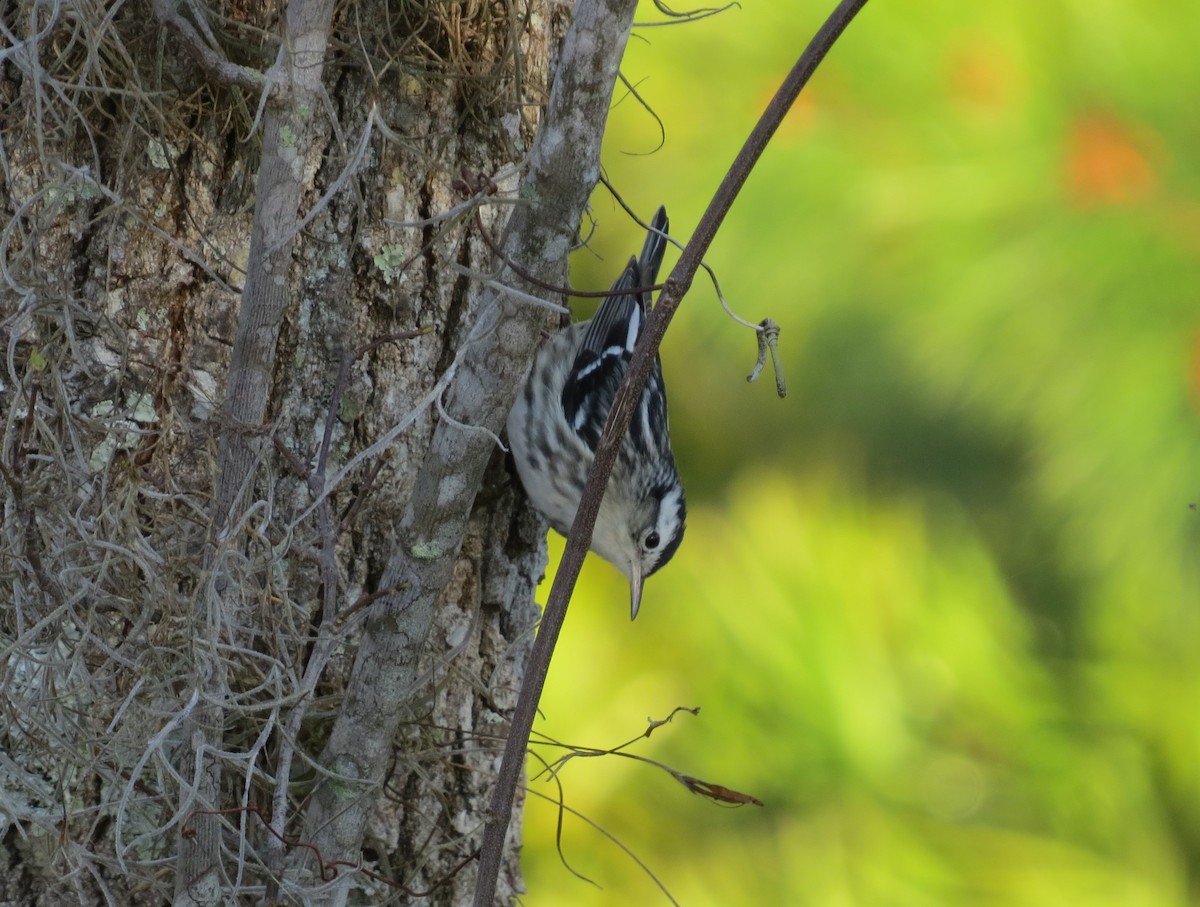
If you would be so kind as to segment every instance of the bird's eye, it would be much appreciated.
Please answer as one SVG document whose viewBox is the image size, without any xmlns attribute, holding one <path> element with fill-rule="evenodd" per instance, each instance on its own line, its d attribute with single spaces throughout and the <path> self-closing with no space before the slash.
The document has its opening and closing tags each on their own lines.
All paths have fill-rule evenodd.
<svg viewBox="0 0 1200 907">
<path fill-rule="evenodd" d="M 648 550 L 655 550 L 659 545 L 661 540 L 658 531 L 651 531 L 646 537 L 644 541 L 644 547 Z"/>
</svg>

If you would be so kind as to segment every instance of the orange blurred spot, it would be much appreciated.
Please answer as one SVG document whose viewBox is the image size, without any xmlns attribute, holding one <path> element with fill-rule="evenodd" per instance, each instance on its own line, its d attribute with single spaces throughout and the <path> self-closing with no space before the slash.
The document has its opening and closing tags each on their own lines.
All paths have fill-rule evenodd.
<svg viewBox="0 0 1200 907">
<path fill-rule="evenodd" d="M 1017 68 L 1010 56 L 981 34 L 965 33 L 957 37 L 947 52 L 945 64 L 950 95 L 956 101 L 980 108 L 1001 108 L 1011 101 Z"/>
<path fill-rule="evenodd" d="M 1100 115 L 1087 115 L 1076 121 L 1069 136 L 1066 157 L 1066 176 L 1069 190 L 1077 202 L 1090 206 L 1122 204 L 1144 199 L 1154 191 L 1158 182 L 1155 170 L 1149 158 L 1127 125 L 1113 117 Z"/>
</svg>

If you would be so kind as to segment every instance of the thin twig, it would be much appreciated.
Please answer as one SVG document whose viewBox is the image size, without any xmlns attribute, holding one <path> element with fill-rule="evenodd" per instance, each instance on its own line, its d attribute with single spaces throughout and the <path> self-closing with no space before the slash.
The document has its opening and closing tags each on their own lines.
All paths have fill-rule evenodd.
<svg viewBox="0 0 1200 907">
<path fill-rule="evenodd" d="M 579 298 L 607 298 L 613 295 L 612 290 L 598 291 L 585 291 L 554 285 L 539 279 L 508 258 L 485 228 L 476 210 L 476 227 L 488 248 L 508 268 L 524 280 L 543 290 Z M 622 294 L 640 293 L 644 294 L 654 292 L 663 288 L 664 284 L 655 284 L 647 286 L 621 290 Z M 540 304 L 544 301 L 529 296 L 528 301 L 533 301 Z M 500 287 L 503 292 L 508 293 L 508 287 Z"/>
<path fill-rule="evenodd" d="M 670 775 L 690 792 L 703 796 L 715 802 L 740 806 L 748 804 L 762 806 L 762 801 L 752 795 L 741 792 L 720 784 L 706 781 L 673 768 L 665 763 L 639 754 L 626 752 L 631 746 L 651 736 L 654 730 L 667 724 L 679 713 L 698 714 L 700 708 L 676 707 L 666 718 L 658 720 L 648 719 L 647 729 L 641 734 L 619 745 L 609 748 L 582 746 L 567 744 L 540 733 L 538 743 L 563 748 L 569 751 L 551 762 L 538 755 L 548 777 L 557 783 L 562 770 L 573 758 L 590 758 L 613 756 L 629 759 L 658 768 Z M 538 773 L 529 780 L 534 780 L 542 774 Z"/>
<path fill-rule="evenodd" d="M 679 903 L 673 896 L 662 881 L 636 853 L 605 828 L 589 817 L 567 805 L 560 799 L 556 801 L 547 795 L 530 788 L 525 788 L 528 794 L 556 804 L 561 812 L 565 811 L 573 815 L 594 829 L 611 842 L 635 862 L 638 866 L 659 889 L 674 907 L 680 907 Z M 559 827 L 561 834 L 561 816 L 560 814 Z M 581 876 L 587 881 L 592 881 Z"/>
<path fill-rule="evenodd" d="M 661 22 L 635 22 L 635 27 L 659 27 L 683 24 L 698 21 L 724 12 L 734 7 L 741 8 L 741 4 L 737 2 L 730 2 L 720 7 L 705 7 L 679 12 L 668 6 L 660 0 L 654 0 L 654 4 L 658 11 L 673 21 Z"/>
<path fill-rule="evenodd" d="M 707 262 L 701 260 L 700 266 L 708 275 L 718 300 L 722 307 L 729 317 L 742 326 L 757 331 L 761 330 L 761 325 L 757 325 L 743 318 L 735 313 L 725 298 L 714 270 Z M 643 222 L 636 214 L 620 194 L 608 178 L 602 174 L 600 181 L 623 210 L 640 225 L 646 230 L 650 229 L 649 225 Z M 665 235 L 666 240 L 682 251 L 685 247 L 669 235 Z"/>
</svg>

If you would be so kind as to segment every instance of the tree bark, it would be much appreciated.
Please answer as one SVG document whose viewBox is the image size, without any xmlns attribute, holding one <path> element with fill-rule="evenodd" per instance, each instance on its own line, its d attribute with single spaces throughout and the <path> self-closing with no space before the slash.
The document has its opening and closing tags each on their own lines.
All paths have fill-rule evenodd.
<svg viewBox="0 0 1200 907">
<path fill-rule="evenodd" d="M 431 629 L 411 641 L 419 656 L 405 686 L 398 733 L 378 743 L 385 773 L 367 790 L 366 843 L 352 852 L 308 848 L 331 826 L 316 816 L 321 794 L 346 783 L 321 763 L 368 615 L 380 620 L 378 601 L 397 592 L 390 565 L 449 383 L 480 311 L 469 272 L 495 269 L 470 216 L 442 217 L 463 202 L 463 171 L 495 179 L 499 193 L 473 196 L 483 224 L 500 236 L 548 94 L 549 58 L 567 23 L 562 5 L 543 3 L 292 2 L 278 19 L 274 5 L 72 4 L 8 0 L 0 13 L 0 414 L 0 600 L 0 902 L 18 904 L 302 903 L 336 872 L 344 900 L 469 904 L 483 811 L 537 614 L 531 595 L 544 564 L 543 526 L 527 512 L 497 451 L 453 548 L 442 546 L 450 582 L 422 606 Z M 499 894 L 521 890 L 515 831 Z"/>
</svg>

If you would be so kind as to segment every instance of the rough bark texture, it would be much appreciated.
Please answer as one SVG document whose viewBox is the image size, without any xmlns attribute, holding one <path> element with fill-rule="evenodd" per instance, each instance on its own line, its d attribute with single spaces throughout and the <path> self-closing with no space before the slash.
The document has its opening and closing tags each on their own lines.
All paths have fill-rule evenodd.
<svg viewBox="0 0 1200 907">
<path fill-rule="evenodd" d="M 542 2 L 431 3 L 367 0 L 335 8 L 321 82 L 305 96 L 282 68 L 276 5 L 230 3 L 198 15 L 193 4 L 0 1 L 0 504 L 0 903 L 52 905 L 300 902 L 321 878 L 281 879 L 312 834 L 304 819 L 314 791 L 341 782 L 319 766 L 366 618 L 381 587 L 438 415 L 435 390 L 455 369 L 478 307 L 463 269 L 489 269 L 491 256 L 467 219 L 436 219 L 461 202 L 462 169 L 493 176 L 511 198 L 535 132 L 551 50 L 566 21 L 563 7 Z M 341 865 L 341 897 L 360 903 L 468 904 L 484 806 L 536 616 L 531 594 L 544 562 L 540 524 L 526 512 L 498 453 L 491 461 L 436 608 L 396 736 L 387 743 L 385 783 L 372 789 L 364 861 L 372 875 Z M 276 232 L 250 253 L 264 158 L 288 160 L 291 199 L 257 221 Z M 248 332 L 264 343 L 250 392 L 230 378 L 236 342 Z M 498 235 L 509 208 L 483 200 L 480 217 Z M 247 320 L 252 287 L 274 300 L 260 323 Z M 515 847 L 511 849 L 500 894 L 520 889 Z M 206 58 L 244 75 L 220 85 Z M 264 408 L 239 407 L 259 394 Z"/>
</svg>

